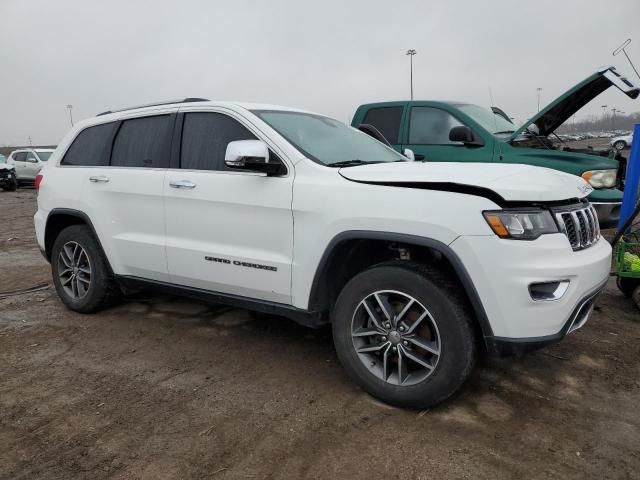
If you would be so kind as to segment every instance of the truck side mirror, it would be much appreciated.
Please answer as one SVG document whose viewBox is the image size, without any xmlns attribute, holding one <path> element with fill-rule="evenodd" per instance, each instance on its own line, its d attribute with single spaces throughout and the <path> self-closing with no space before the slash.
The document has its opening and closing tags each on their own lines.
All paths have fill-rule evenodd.
<svg viewBox="0 0 640 480">
<path fill-rule="evenodd" d="M 451 129 L 449 133 L 449 140 L 453 142 L 462 142 L 466 146 L 483 146 L 484 142 L 467 126 L 456 126 Z"/>
</svg>

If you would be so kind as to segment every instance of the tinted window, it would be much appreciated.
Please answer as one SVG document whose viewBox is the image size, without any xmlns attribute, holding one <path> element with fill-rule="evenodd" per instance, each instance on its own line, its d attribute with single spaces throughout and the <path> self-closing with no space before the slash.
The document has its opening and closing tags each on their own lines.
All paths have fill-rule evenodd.
<svg viewBox="0 0 640 480">
<path fill-rule="evenodd" d="M 38 156 L 41 161 L 48 161 L 49 157 L 51 156 L 53 152 L 47 151 L 36 151 L 36 152 Z"/>
<path fill-rule="evenodd" d="M 240 140 L 252 140 L 256 138 L 253 134 L 237 121 L 225 115 L 216 113 L 186 113 L 184 119 L 181 153 L 181 168 L 199 170 L 227 170 L 224 159 L 227 146 L 230 142 Z"/>
<path fill-rule="evenodd" d="M 34 163 L 37 162 L 37 158 L 35 154 L 34 153 L 30 151 L 31 152 L 27 152 L 26 161 Z"/>
<path fill-rule="evenodd" d="M 449 133 L 452 127 L 464 125 L 447 112 L 440 109 L 428 107 L 413 107 L 411 110 L 409 140 L 409 144 L 434 145 L 459 145 L 461 142 L 453 142 L 449 141 Z"/>
<path fill-rule="evenodd" d="M 104 166 L 108 165 L 109 146 L 115 123 L 108 123 L 87 128 L 80 133 L 73 142 L 65 154 L 60 165 L 87 166 Z"/>
<path fill-rule="evenodd" d="M 139 167 L 152 167 L 159 168 L 168 167 L 170 130 L 170 115 L 162 115 L 132 119 L 124 121 L 116 137 L 113 148 L 111 160 L 111 166 Z"/>
<path fill-rule="evenodd" d="M 371 124 L 379 130 L 391 144 L 397 144 L 403 107 L 400 106 L 396 107 L 389 107 L 375 108 L 368 111 L 365 116 L 362 123 L 365 124 Z"/>
<path fill-rule="evenodd" d="M 13 156 L 14 161 L 19 161 L 23 162 L 26 161 L 27 153 L 28 152 L 17 152 L 19 153 L 15 153 Z"/>
</svg>

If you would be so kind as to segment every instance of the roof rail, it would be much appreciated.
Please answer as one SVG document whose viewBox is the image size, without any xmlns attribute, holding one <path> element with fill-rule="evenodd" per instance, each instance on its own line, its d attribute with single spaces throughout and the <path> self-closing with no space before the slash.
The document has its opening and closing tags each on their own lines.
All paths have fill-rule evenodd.
<svg viewBox="0 0 640 480">
<path fill-rule="evenodd" d="M 209 99 L 194 97 L 189 97 L 184 99 L 147 104 L 136 106 L 115 110 L 110 110 L 102 112 L 96 115 L 97 116 L 107 115 L 108 114 L 141 108 L 157 106 L 168 105 L 180 103 L 187 103 L 196 102 L 209 101 Z"/>
</svg>

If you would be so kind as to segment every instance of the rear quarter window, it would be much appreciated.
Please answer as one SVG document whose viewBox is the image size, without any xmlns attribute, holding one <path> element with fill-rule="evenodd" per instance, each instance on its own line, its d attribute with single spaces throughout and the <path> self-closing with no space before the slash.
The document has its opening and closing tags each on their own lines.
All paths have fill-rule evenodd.
<svg viewBox="0 0 640 480">
<path fill-rule="evenodd" d="M 115 123 L 108 123 L 100 125 L 89 127 L 82 131 L 73 142 L 65 154 L 60 165 L 79 166 L 105 166 L 109 164 L 109 146 L 115 125 Z"/>
</svg>

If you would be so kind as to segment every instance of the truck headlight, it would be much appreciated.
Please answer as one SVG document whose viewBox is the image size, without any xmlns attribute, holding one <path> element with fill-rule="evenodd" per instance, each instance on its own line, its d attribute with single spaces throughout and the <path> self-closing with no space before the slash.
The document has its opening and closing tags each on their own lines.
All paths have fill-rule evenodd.
<svg viewBox="0 0 640 480">
<path fill-rule="evenodd" d="M 616 185 L 617 175 L 617 170 L 613 169 L 608 170 L 600 170 L 586 171 L 581 175 L 583 179 L 589 183 L 592 187 L 597 188 L 611 188 Z"/>
<path fill-rule="evenodd" d="M 494 232 L 501 238 L 531 240 L 538 238 L 540 235 L 559 232 L 558 228 L 550 212 L 545 210 L 499 210 L 497 211 L 487 211 L 483 212 L 484 217 Z"/>
</svg>

